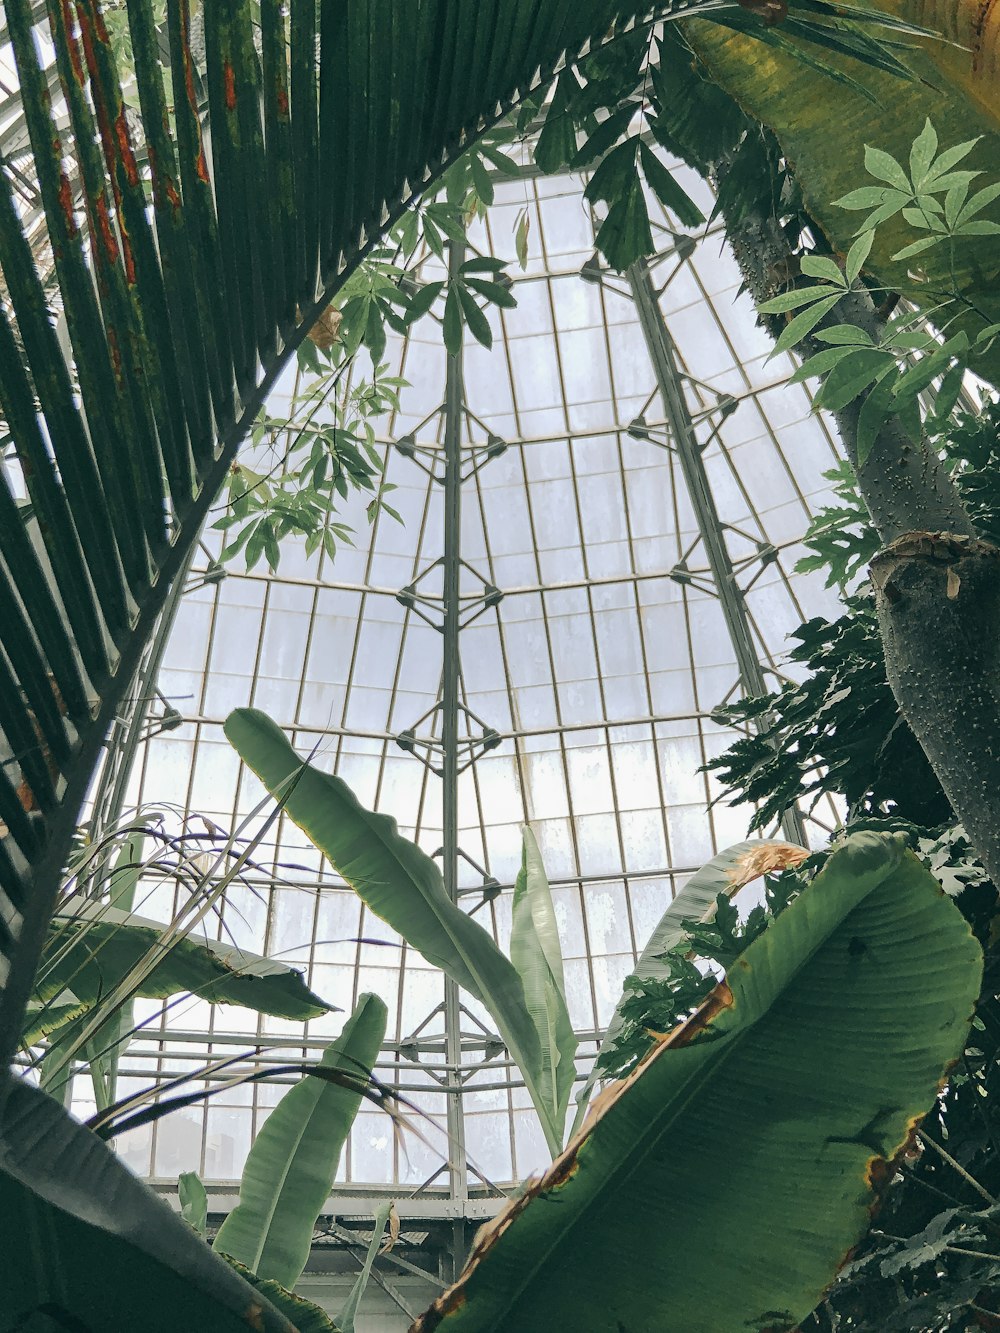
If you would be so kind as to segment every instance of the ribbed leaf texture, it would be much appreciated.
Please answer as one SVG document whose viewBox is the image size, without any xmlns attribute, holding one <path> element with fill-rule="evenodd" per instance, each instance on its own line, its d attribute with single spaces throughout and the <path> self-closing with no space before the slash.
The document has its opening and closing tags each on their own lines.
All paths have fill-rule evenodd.
<svg viewBox="0 0 1000 1333">
<path fill-rule="evenodd" d="M 248 0 L 216 0 L 204 6 L 204 68 L 192 56 L 190 0 L 168 0 L 166 32 L 156 31 L 151 0 L 127 0 L 142 118 L 127 114 L 98 0 L 6 0 L 5 10 L 71 351 L 62 351 L 0 152 L 0 264 L 10 304 L 0 311 L 0 397 L 31 506 L 22 508 L 8 476 L 0 477 L 0 977 L 0 1064 L 12 1055 L 75 820 L 110 720 L 129 685 L 149 633 L 241 440 L 284 363 L 373 240 L 471 139 L 566 59 L 652 10 L 628 0 L 290 0 L 261 0 L 258 53 Z M 58 79 L 42 66 L 39 38 L 55 43 Z M 683 0 L 659 12 L 697 10 L 705 0 Z"/>
</svg>

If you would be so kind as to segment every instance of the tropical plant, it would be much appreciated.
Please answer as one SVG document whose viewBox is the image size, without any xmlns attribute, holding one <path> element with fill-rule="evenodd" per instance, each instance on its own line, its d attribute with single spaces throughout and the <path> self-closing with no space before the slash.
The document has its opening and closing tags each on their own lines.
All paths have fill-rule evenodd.
<svg viewBox="0 0 1000 1333">
<path fill-rule="evenodd" d="M 7 0 L 5 12 L 72 353 L 63 357 L 6 170 L 0 171 L 0 249 L 7 299 L 0 322 L 0 393 L 17 460 L 0 485 L 1 730 L 3 739 L 0 945 L 4 965 L 0 1028 L 5 1060 L 17 1046 L 76 820 L 100 747 L 161 608 L 271 384 L 380 234 L 492 120 L 591 47 L 613 50 L 638 20 L 677 16 L 674 10 L 587 0 L 572 6 L 513 0 L 458 7 L 434 0 L 407 7 L 362 0 L 339 6 L 261 0 L 258 52 L 248 0 L 204 6 L 205 68 L 195 68 L 188 0 L 168 0 L 163 34 L 153 0 L 127 0 L 140 124 L 126 112 L 113 46 L 98 0 L 66 4 Z M 127 1328 L 154 1289 L 159 1309 L 192 1326 L 286 1328 L 274 1308 L 215 1261 L 178 1218 L 159 1208 L 96 1142 L 39 1093 L 5 1075 L 0 1086 L 0 1180 L 8 1208 L 35 1220 L 4 1254 L 17 1270 L 21 1308 Z M 901 73 L 900 60 L 820 0 L 798 0 L 791 11 L 799 35 Z M 986 789 L 982 750 L 951 757 L 940 745 L 927 751 L 989 865 L 991 823 L 960 792 Z M 644 241 L 635 188 L 606 168 L 631 204 L 608 230 L 620 263 Z M 34 28 L 47 16 L 66 115 L 57 122 Z M 705 3 L 706 18 L 774 40 L 758 16 Z M 953 653 L 940 672 L 946 694 L 926 701 L 941 717 L 976 677 L 958 680 Z M 594 65 L 595 109 L 622 101 L 599 59 Z M 39 1278 L 38 1250 L 20 1260 L 40 1227 L 61 1241 L 45 1254 L 46 1276 Z M 875 446 L 859 476 L 871 505 L 871 478 L 887 461 Z M 979 547 L 965 551 L 957 577 L 971 590 Z M 633 144 L 631 162 L 666 189 L 646 153 Z M 954 509 L 942 502 L 940 528 L 966 533 Z M 122 1277 L 113 1293 L 98 1285 L 109 1268 Z M 71 157 L 81 189 L 77 200 L 63 164 Z M 196 88 L 203 72 L 207 93 L 206 124 Z M 526 1023 L 518 1037 L 530 1048 L 538 1032 Z M 934 721 L 914 727 L 926 746 Z M 16 504 L 22 485 L 31 506 Z"/>
<path fill-rule="evenodd" d="M 575 1072 L 573 1060 L 576 1046 L 566 1011 L 558 936 L 547 882 L 530 829 L 525 835 L 523 861 L 515 893 L 516 918 L 512 927 L 511 961 L 501 953 L 489 933 L 450 899 L 437 863 L 397 831 L 395 819 L 366 810 L 342 779 L 301 761 L 279 726 L 257 709 L 237 709 L 226 719 L 225 734 L 249 767 L 365 903 L 429 961 L 485 1006 L 522 1074 L 553 1156 L 562 1148 L 566 1113 Z"/>
<path fill-rule="evenodd" d="M 919 861 L 895 837 L 862 833 L 848 838 L 814 879 L 744 950 L 690 1018 L 657 1041 L 632 1075 L 603 1094 L 585 1127 L 540 1179 L 532 1182 L 479 1237 L 463 1275 L 414 1326 L 417 1331 L 541 1328 L 558 1318 L 578 1329 L 681 1328 L 697 1333 L 739 1328 L 792 1330 L 812 1311 L 837 1268 L 868 1227 L 872 1209 L 965 1032 L 980 980 L 978 947 L 961 915 Z M 721 1229 L 726 1262 L 719 1263 Z"/>
<path fill-rule="evenodd" d="M 308 1260 L 315 1223 L 332 1188 L 341 1152 L 361 1102 L 361 1091 L 307 1077 L 286 1093 L 257 1135 L 245 1165 L 240 1188 L 240 1202 L 224 1221 L 213 1242 L 213 1249 L 245 1264 L 257 1277 L 275 1280 L 288 1289 L 294 1288 Z M 373 1069 L 384 1037 L 387 1013 L 384 1003 L 374 994 L 362 996 L 338 1039 L 326 1049 L 319 1064 L 367 1078 Z"/>
</svg>

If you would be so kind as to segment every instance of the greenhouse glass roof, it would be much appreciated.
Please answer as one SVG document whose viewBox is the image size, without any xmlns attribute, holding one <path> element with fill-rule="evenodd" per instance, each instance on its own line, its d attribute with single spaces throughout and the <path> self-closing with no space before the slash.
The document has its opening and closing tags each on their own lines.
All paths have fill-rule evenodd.
<svg viewBox="0 0 1000 1333">
<path fill-rule="evenodd" d="M 490 312 L 493 351 L 466 340 L 459 431 L 463 463 L 457 543 L 461 593 L 457 894 L 505 946 L 523 822 L 532 824 L 553 888 L 583 1075 L 637 955 L 672 895 L 713 852 L 745 836 L 749 809 L 716 804 L 718 786 L 698 769 L 735 738 L 710 713 L 741 693 L 749 672 L 768 685 L 785 672 L 786 636 L 808 615 L 834 611 L 834 598 L 816 577 L 794 572 L 810 515 L 828 494 L 820 474 L 837 460 L 836 445 L 802 385 L 789 386 L 790 359 L 773 357 L 719 229 L 710 227 L 695 244 L 674 237 L 661 214 L 662 255 L 649 272 L 620 277 L 595 268 L 593 226 L 578 179 L 526 177 L 497 183 L 496 203 L 468 238 L 479 252 L 511 259 L 515 218 L 528 207 L 529 257 L 525 270 L 511 264 L 517 308 Z M 405 340 L 391 336 L 385 359 L 407 382 L 399 412 L 377 426 L 399 524 L 383 512 L 368 526 L 365 495 L 353 493 L 339 517 L 356 531 L 332 560 L 287 540 L 276 574 L 235 561 L 217 578 L 221 533 L 206 532 L 155 678 L 156 697 L 128 779 L 125 806 L 161 810 L 164 827 L 259 827 L 263 790 L 226 741 L 221 726 L 231 708 L 251 704 L 269 713 L 317 764 L 346 778 L 362 801 L 390 814 L 430 854 L 444 839 L 440 761 L 443 648 L 440 602 L 445 534 L 446 357 L 438 324 L 424 319 Z M 465 995 L 449 1010 L 443 977 L 367 911 L 286 816 L 266 830 L 244 884 L 232 886 L 211 931 L 304 969 L 315 990 L 348 1013 L 360 992 L 376 991 L 389 1005 L 388 1041 L 377 1073 L 442 1127 L 398 1140 L 380 1112 L 362 1109 L 340 1168 L 345 1188 L 475 1191 L 521 1179 L 548 1159 L 536 1115 L 482 1008 Z M 123 1061 L 120 1093 L 256 1046 L 261 1064 L 313 1053 L 341 1029 L 343 1013 L 301 1025 L 189 999 L 181 1003 L 139 1002 L 147 1024 Z M 237 1180 L 254 1134 L 283 1087 L 247 1084 L 126 1136 L 118 1147 L 135 1169 L 166 1181 L 191 1168 L 211 1183 Z M 178 886 L 163 879 L 142 886 L 136 910 L 168 920 Z M 664 337 L 688 422 L 679 426 L 662 391 Z M 447 1163 L 448 1096 L 462 1123 L 465 1161 Z M 837 813 L 821 807 L 803 825 L 820 842 Z M 685 187 L 711 212 L 704 184 L 679 169 Z M 293 385 L 289 374 L 269 406 L 277 416 Z M 685 429 L 696 444 L 685 461 L 677 442 Z M 441 263 L 430 256 L 417 276 L 429 280 Z M 79 1109 L 85 1110 L 90 1080 L 78 1079 Z M 720 595 L 719 558 L 730 568 Z"/>
</svg>

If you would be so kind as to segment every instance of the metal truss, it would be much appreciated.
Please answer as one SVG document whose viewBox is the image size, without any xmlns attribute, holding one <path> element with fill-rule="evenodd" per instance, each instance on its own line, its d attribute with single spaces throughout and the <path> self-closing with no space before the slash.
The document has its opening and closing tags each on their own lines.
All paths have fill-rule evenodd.
<svg viewBox="0 0 1000 1333">
<path fill-rule="evenodd" d="M 673 259 L 675 264 L 658 289 L 647 260 L 632 265 L 625 275 L 627 289 L 614 288 L 633 300 L 658 387 L 647 401 L 647 412 L 658 393 L 665 417 L 661 429 L 648 425 L 643 412 L 630 425 L 629 434 L 673 451 L 680 464 L 698 526 L 698 539 L 691 544 L 668 574 L 673 581 L 695 587 L 718 598 L 739 670 L 739 683 L 747 696 L 760 696 L 769 690 L 751 632 L 745 595 L 759 573 L 777 558 L 777 548 L 749 537 L 757 548 L 754 554 L 735 563 L 730 556 L 703 459 L 704 450 L 714 441 L 724 421 L 739 407 L 739 399 L 698 384 L 716 399 L 708 407 L 692 408 L 687 398 L 691 380 L 681 372 L 672 338 L 658 300 L 676 272 L 694 253 L 694 241 L 688 237 L 672 237 L 670 243 L 652 263 Z M 786 838 L 801 845 L 808 845 L 801 814 L 794 806 L 784 814 L 780 823 Z M 595 254 L 580 270 L 585 281 L 608 282 L 607 270 L 602 269 Z M 700 543 L 708 565 L 705 569 L 691 568 L 690 559 Z M 737 577 L 756 564 L 757 571 L 744 586 Z"/>
</svg>

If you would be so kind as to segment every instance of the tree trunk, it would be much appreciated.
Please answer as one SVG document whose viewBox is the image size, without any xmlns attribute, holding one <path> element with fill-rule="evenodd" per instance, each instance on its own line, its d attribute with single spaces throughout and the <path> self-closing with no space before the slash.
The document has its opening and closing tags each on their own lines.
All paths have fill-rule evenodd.
<svg viewBox="0 0 1000 1333">
<path fill-rule="evenodd" d="M 979 538 L 950 476 L 926 440 L 914 444 L 896 418 L 886 422 L 863 465 L 857 462 L 857 426 L 864 395 L 836 415 L 838 428 L 874 525 L 884 545 L 871 566 L 888 679 L 904 718 L 912 729 L 994 883 L 1000 886 L 1000 550 Z M 787 288 L 793 252 L 777 221 L 759 215 L 735 220 L 728 232 L 749 290 L 759 303 Z M 825 324 L 852 323 L 876 337 L 880 323 L 871 302 L 863 293 L 851 293 L 830 312 Z M 807 339 L 805 351 L 813 353 L 822 346 Z"/>
</svg>

